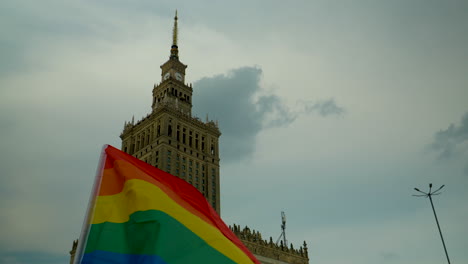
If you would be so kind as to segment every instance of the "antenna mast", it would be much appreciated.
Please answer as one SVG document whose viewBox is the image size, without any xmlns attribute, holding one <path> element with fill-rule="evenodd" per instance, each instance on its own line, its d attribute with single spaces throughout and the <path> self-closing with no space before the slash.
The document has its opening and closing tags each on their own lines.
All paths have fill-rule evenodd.
<svg viewBox="0 0 468 264">
<path fill-rule="evenodd" d="M 281 213 L 282 222 L 281 226 L 282 232 L 278 239 L 277 238 L 276 244 L 278 245 L 280 241 L 281 241 L 284 246 L 287 247 L 288 245 L 286 237 L 286 231 L 285 233 L 286 227 L 286 216 L 283 210 Z M 280 239 L 283 238 L 282 240 Z"/>
</svg>

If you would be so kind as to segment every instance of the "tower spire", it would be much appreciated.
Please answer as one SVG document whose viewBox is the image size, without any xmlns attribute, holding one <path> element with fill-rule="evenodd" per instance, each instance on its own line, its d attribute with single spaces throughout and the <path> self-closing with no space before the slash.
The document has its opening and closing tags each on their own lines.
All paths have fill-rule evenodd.
<svg viewBox="0 0 468 264">
<path fill-rule="evenodd" d="M 178 28 L 177 21 L 178 20 L 177 13 L 177 9 L 175 12 L 174 22 L 173 33 L 173 45 L 177 46 L 177 38 L 178 30 L 177 32 Z"/>
<path fill-rule="evenodd" d="M 173 31 L 173 42 L 171 48 L 171 53 L 170 58 L 173 59 L 178 59 L 178 47 L 177 45 L 178 29 L 177 19 L 178 20 L 177 14 L 177 10 L 176 9 L 175 13 Z"/>
</svg>

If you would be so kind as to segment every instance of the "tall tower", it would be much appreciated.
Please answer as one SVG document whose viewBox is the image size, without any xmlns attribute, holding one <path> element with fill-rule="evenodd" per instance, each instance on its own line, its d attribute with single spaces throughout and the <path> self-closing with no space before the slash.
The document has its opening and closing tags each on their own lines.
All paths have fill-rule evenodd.
<svg viewBox="0 0 468 264">
<path fill-rule="evenodd" d="M 216 211 L 220 213 L 219 149 L 218 144 L 221 133 L 216 122 L 208 120 L 204 122 L 198 118 L 192 116 L 192 85 L 185 84 L 185 71 L 187 66 L 179 61 L 177 11 L 175 13 L 172 43 L 169 59 L 161 66 L 161 82 L 154 85 L 152 93 L 152 112 L 140 120 L 135 122 L 134 118 L 129 122 L 125 122 L 123 131 L 120 136 L 122 140 L 122 150 L 135 157 L 154 166 L 183 179 L 198 189 L 207 199 Z M 263 263 L 309 264 L 307 245 L 304 241 L 303 247 L 295 250 L 292 245 L 287 245 L 285 237 L 283 245 L 274 244 L 271 236 L 269 241 L 263 239 L 260 233 L 247 227 L 241 230 L 240 226 L 234 225 L 231 229 L 241 240 L 248 249 Z M 72 263 L 77 249 L 77 241 L 73 241 L 70 263 Z"/>
<path fill-rule="evenodd" d="M 179 61 L 178 38 L 178 19 L 176 10 L 174 21 L 172 44 L 169 59 L 161 67 L 161 82 L 153 87 L 152 96 L 152 112 L 136 123 L 132 117 L 132 122 L 125 122 L 123 131 L 120 136 L 122 140 L 122 150 L 154 166 L 183 179 L 198 189 L 207 199 L 216 211 L 220 214 L 219 149 L 218 145 L 220 133 L 217 123 L 208 119 L 204 122 L 198 118 L 192 116 L 192 85 L 185 84 L 185 71 L 187 66 Z"/>
</svg>

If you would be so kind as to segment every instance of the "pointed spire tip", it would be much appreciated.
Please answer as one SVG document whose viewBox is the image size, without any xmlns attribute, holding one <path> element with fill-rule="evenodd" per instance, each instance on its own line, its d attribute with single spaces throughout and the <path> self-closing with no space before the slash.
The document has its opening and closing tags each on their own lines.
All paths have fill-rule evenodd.
<svg viewBox="0 0 468 264">
<path fill-rule="evenodd" d="M 176 10 L 174 19 L 173 34 L 172 33 L 173 42 L 171 48 L 171 53 L 170 58 L 178 59 L 178 49 L 177 44 L 178 32 L 178 28 L 177 19 L 178 21 L 177 12 L 177 8 Z"/>
</svg>

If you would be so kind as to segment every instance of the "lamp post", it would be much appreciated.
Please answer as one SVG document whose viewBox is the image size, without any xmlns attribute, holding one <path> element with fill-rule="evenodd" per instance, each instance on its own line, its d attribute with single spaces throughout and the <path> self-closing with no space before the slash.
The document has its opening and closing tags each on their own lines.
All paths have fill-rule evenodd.
<svg viewBox="0 0 468 264">
<path fill-rule="evenodd" d="M 441 229 L 439 223 L 436 213 L 433 203 L 432 198 L 433 195 L 438 195 L 440 194 L 440 190 L 446 185 L 443 185 L 436 190 L 434 192 L 432 189 L 432 183 L 430 183 L 429 186 L 429 190 L 427 193 L 419 190 L 418 188 L 414 188 L 414 190 L 423 194 L 412 195 L 418 197 L 428 197 L 430 201 L 433 211 L 437 225 L 440 235 L 444 249 L 448 263 L 449 264 L 450 264 L 450 262 L 445 243 L 443 237 Z"/>
</svg>

